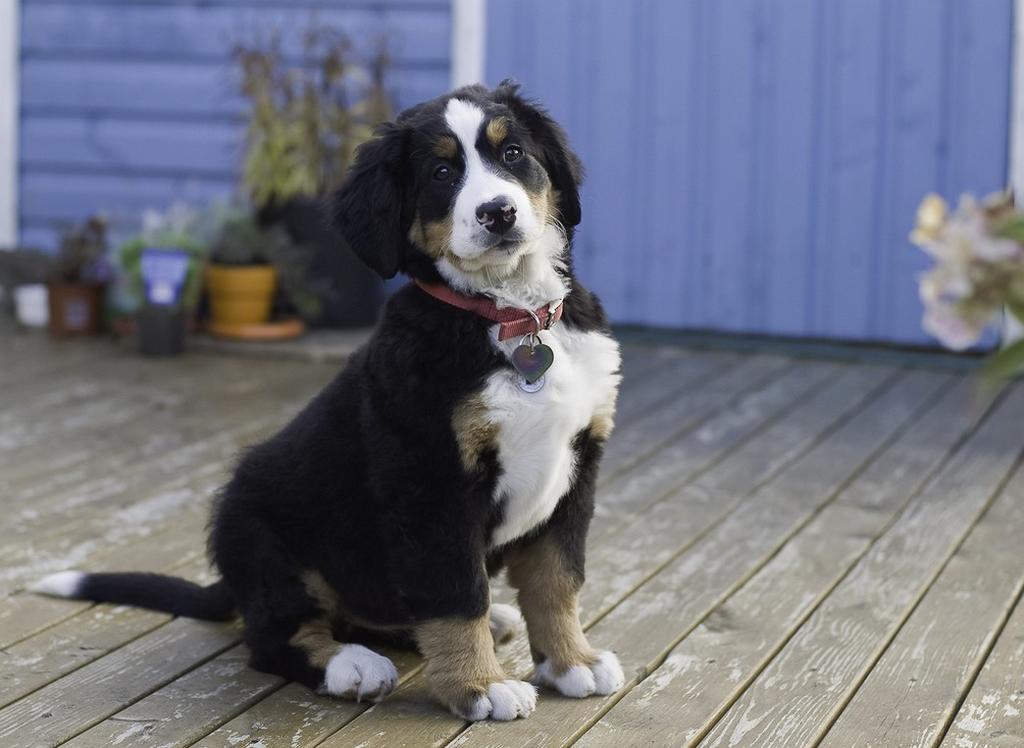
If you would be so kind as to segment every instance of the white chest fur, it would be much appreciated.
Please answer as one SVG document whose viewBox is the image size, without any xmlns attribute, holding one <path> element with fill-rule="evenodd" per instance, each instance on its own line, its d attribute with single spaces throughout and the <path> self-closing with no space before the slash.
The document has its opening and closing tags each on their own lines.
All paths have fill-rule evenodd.
<svg viewBox="0 0 1024 748">
<path fill-rule="evenodd" d="M 576 469 L 571 440 L 597 416 L 610 418 L 618 388 L 620 356 L 617 342 L 609 336 L 596 332 L 579 332 L 557 325 L 542 334 L 542 340 L 554 351 L 554 363 L 546 373 L 544 387 L 535 393 L 524 392 L 519 386 L 519 375 L 512 370 L 504 370 L 491 376 L 482 393 L 490 421 L 498 427 L 497 439 L 499 461 L 503 471 L 496 486 L 494 500 L 503 503 L 503 517 L 492 538 L 492 546 L 500 546 L 522 536 L 546 520 L 571 485 Z M 494 343 L 508 357 L 519 343 L 518 339 Z"/>
</svg>

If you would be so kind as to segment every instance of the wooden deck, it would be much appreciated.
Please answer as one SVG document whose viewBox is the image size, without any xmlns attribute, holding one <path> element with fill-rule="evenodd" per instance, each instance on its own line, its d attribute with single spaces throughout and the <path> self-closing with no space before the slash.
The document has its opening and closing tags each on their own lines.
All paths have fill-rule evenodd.
<svg viewBox="0 0 1024 748">
<path fill-rule="evenodd" d="M 947 370 L 671 348 L 627 348 L 620 416 L 603 465 L 581 612 L 593 643 L 617 651 L 627 672 L 628 687 L 616 696 L 575 701 L 543 693 L 534 716 L 514 723 L 469 725 L 435 708 L 425 697 L 416 656 L 390 652 L 404 677 L 398 691 L 378 706 L 329 700 L 248 668 L 237 626 L 194 622 L 143 611 L 45 599 L 20 591 L 45 572 L 68 568 L 165 570 L 196 579 L 208 578 L 203 533 L 208 501 L 239 447 L 274 429 L 332 375 L 337 365 L 193 354 L 172 362 L 145 361 L 102 342 L 64 344 L 0 334 L 0 586 L 0 746 L 346 746 L 726 746 L 1024 746 L 1024 537 L 1024 386 L 1017 384 L 981 403 L 967 375 Z M 524 636 L 499 651 L 510 672 L 526 677 L 531 668 Z"/>
</svg>

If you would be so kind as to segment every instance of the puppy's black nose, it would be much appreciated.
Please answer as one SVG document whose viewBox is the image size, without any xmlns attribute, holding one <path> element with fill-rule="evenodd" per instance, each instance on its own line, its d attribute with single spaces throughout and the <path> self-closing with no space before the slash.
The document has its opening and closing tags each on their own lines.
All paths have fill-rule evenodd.
<svg viewBox="0 0 1024 748">
<path fill-rule="evenodd" d="M 505 233 L 512 228 L 516 220 L 516 209 L 511 199 L 503 195 L 477 206 L 476 215 L 478 222 L 492 232 L 500 235 Z"/>
</svg>

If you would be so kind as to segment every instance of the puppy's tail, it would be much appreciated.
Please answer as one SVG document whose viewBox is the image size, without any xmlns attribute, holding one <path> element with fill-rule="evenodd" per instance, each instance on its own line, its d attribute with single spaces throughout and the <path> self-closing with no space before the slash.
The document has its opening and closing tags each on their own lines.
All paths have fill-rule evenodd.
<svg viewBox="0 0 1024 748">
<path fill-rule="evenodd" d="M 205 587 L 181 578 L 151 573 L 86 573 L 78 571 L 64 571 L 47 576 L 29 588 L 32 592 L 57 597 L 134 606 L 186 617 L 215 621 L 229 620 L 234 616 L 235 606 L 226 584 L 221 580 Z"/>
</svg>

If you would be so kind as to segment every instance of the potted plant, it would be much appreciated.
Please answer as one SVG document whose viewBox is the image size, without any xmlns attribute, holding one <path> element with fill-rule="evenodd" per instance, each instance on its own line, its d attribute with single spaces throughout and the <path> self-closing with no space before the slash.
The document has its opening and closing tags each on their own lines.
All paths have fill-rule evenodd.
<svg viewBox="0 0 1024 748">
<path fill-rule="evenodd" d="M 374 125 L 389 118 L 392 112 L 383 84 L 390 61 L 383 43 L 365 68 L 351 62 L 351 45 L 343 33 L 315 27 L 304 33 L 301 60 L 294 64 L 287 63 L 279 36 L 273 36 L 267 44 L 236 47 L 233 55 L 241 72 L 241 90 L 249 105 L 242 186 L 264 224 L 282 222 L 296 246 L 309 247 L 313 255 L 308 265 L 309 274 L 329 282 L 320 290 L 321 310 L 313 323 L 330 326 L 353 326 L 374 323 L 383 299 L 383 284 L 351 252 L 345 251 L 342 239 L 332 230 L 324 208 L 324 198 L 340 186 L 357 146 L 372 136 Z"/>
<path fill-rule="evenodd" d="M 36 249 L 26 248 L 0 249 L 0 289 L 2 289 L 2 303 L 8 313 L 13 313 L 19 324 L 25 327 L 47 327 L 49 317 L 47 288 L 46 283 L 53 271 L 54 259 L 51 255 Z"/>
<path fill-rule="evenodd" d="M 223 218 L 212 246 L 209 261 L 205 271 L 205 284 L 209 299 L 212 320 L 209 329 L 215 334 L 229 337 L 256 338 L 288 337 L 302 332 L 304 326 L 292 317 L 269 324 L 275 300 L 280 299 L 278 306 L 287 312 L 296 312 L 305 318 L 315 318 L 320 310 L 320 300 L 306 282 L 308 252 L 294 244 L 282 225 L 262 226 L 248 210 L 236 209 L 228 212 Z"/>
<path fill-rule="evenodd" d="M 69 226 L 63 230 L 58 250 L 47 285 L 50 333 L 58 337 L 99 333 L 102 327 L 104 291 L 112 273 L 106 257 L 108 249 L 106 219 L 99 215 L 95 215 L 80 224 Z"/>
<path fill-rule="evenodd" d="M 188 319 L 197 307 L 201 288 L 201 268 L 206 249 L 199 236 L 199 216 L 185 205 L 177 204 L 163 214 L 150 210 L 144 215 L 142 232 L 127 241 L 121 248 L 121 263 L 128 277 L 129 285 L 139 303 L 137 318 L 141 353 L 148 355 L 174 355 L 182 353 Z"/>
</svg>

